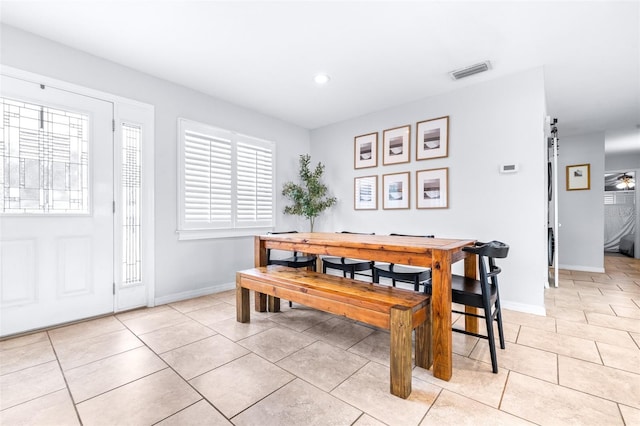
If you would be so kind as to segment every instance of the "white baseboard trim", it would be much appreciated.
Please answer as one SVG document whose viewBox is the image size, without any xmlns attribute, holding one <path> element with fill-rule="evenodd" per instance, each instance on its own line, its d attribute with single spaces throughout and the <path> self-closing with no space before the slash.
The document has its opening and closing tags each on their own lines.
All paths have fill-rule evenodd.
<svg viewBox="0 0 640 426">
<path fill-rule="evenodd" d="M 576 265 L 572 265 L 560 264 L 558 269 L 565 270 L 578 271 L 585 272 L 604 273 L 606 269 L 602 268 L 592 267 L 588 266 Z"/>
<path fill-rule="evenodd" d="M 155 298 L 155 306 L 166 304 L 188 299 L 235 289 L 235 282 L 231 282 L 227 283 L 224 283 L 189 291 L 177 293 Z"/>
<path fill-rule="evenodd" d="M 525 304 L 514 302 L 510 302 L 505 300 L 501 300 L 501 308 L 507 309 L 511 310 L 525 313 L 529 313 L 537 315 L 546 316 L 546 310 L 544 306 Z"/>
</svg>

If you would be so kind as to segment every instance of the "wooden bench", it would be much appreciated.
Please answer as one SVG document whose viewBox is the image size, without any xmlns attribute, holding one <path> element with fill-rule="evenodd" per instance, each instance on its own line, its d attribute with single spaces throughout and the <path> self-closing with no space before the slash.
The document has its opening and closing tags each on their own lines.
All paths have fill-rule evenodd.
<svg viewBox="0 0 640 426">
<path fill-rule="evenodd" d="M 416 329 L 415 348 L 415 365 L 428 369 L 432 364 L 431 339 L 431 313 L 430 296 L 421 293 L 334 276 L 322 274 L 304 269 L 297 269 L 280 266 L 267 266 L 237 272 L 236 281 L 237 321 L 245 323 L 250 321 L 250 307 L 249 290 L 298 303 L 313 308 L 390 330 L 390 390 L 392 394 L 405 399 L 411 394 L 412 360 L 412 330 Z"/>
</svg>

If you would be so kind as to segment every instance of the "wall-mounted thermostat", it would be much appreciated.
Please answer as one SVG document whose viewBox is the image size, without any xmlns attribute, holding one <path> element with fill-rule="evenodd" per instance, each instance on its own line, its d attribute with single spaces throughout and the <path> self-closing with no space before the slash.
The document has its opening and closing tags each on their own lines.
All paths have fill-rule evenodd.
<svg viewBox="0 0 640 426">
<path fill-rule="evenodd" d="M 519 169 L 517 164 L 504 164 L 500 165 L 500 173 L 514 173 L 518 172 L 518 168 Z"/>
</svg>

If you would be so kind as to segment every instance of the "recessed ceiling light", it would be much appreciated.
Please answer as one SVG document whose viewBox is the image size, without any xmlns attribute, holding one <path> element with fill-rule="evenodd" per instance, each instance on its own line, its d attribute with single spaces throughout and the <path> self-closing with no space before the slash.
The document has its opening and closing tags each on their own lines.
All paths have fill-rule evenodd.
<svg viewBox="0 0 640 426">
<path fill-rule="evenodd" d="M 330 79 L 329 75 L 320 73 L 322 74 L 317 74 L 314 78 L 314 80 L 317 84 L 322 85 L 327 83 L 331 80 Z"/>
</svg>

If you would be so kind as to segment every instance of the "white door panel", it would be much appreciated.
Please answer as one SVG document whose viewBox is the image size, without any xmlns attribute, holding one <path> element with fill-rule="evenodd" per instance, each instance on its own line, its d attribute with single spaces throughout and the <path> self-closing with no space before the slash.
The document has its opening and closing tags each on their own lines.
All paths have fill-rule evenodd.
<svg viewBox="0 0 640 426">
<path fill-rule="evenodd" d="M 3 163 L 2 194 L 3 200 L 0 218 L 0 335 L 8 335 L 107 313 L 113 312 L 113 144 L 112 127 L 113 108 L 112 103 L 56 89 L 1 76 L 0 97 L 25 104 L 23 109 L 4 107 L 4 126 L 1 145 Z M 40 119 L 41 130 L 29 129 L 33 121 Z M 40 117 L 34 116 L 35 106 L 42 106 Z"/>
</svg>

